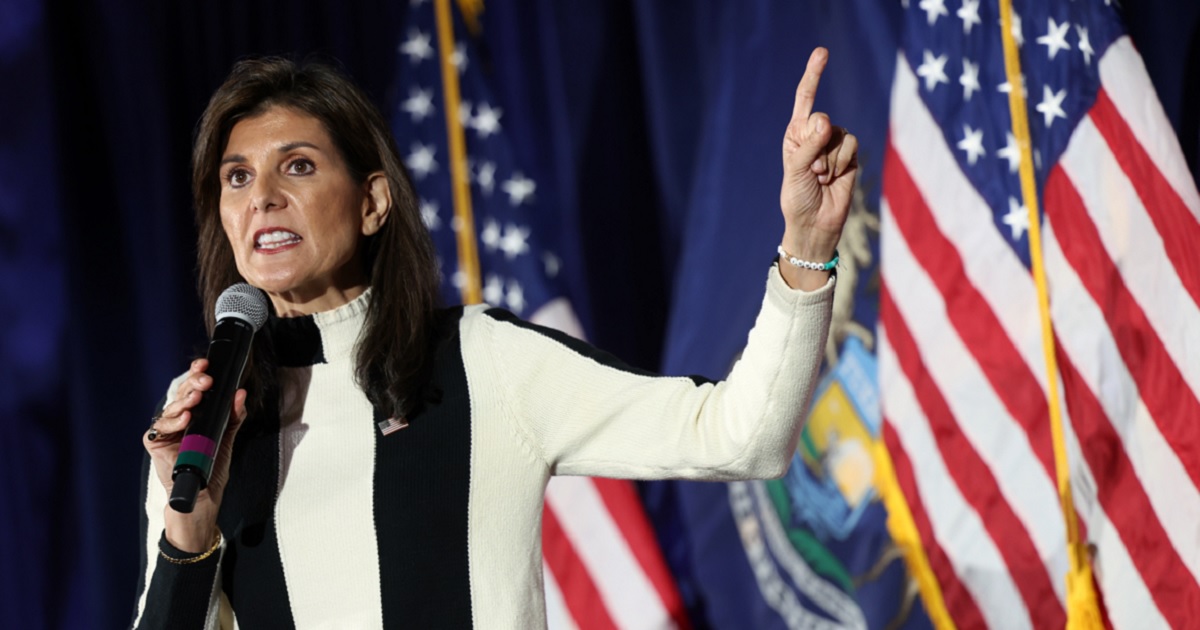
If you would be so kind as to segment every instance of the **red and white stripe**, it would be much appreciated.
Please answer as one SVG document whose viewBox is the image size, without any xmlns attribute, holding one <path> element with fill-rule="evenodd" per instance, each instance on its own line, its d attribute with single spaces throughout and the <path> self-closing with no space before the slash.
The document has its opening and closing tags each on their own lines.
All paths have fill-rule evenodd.
<svg viewBox="0 0 1200 630">
<path fill-rule="evenodd" d="M 626 481 L 577 477 L 554 477 L 547 488 L 543 528 L 543 556 L 547 569 L 546 582 L 562 594 L 559 599 L 564 610 L 554 612 L 551 617 L 569 618 L 577 628 L 629 628 L 655 629 L 687 627 L 686 618 L 671 576 L 662 559 L 652 530 L 631 483 Z"/>
<path fill-rule="evenodd" d="M 1081 521 L 1097 551 L 1095 570 L 1111 621 L 1118 627 L 1180 626 L 1200 616 L 1200 307 L 1200 259 L 1193 251 L 1200 239 L 1200 199 L 1169 126 L 1131 43 L 1123 37 L 1098 62 L 1104 88 L 1045 185 L 1043 241 L 1072 475 Z M 992 210 L 964 176 L 935 119 L 922 102 L 914 71 L 900 54 L 893 89 L 890 138 L 885 157 L 881 244 L 880 373 L 886 441 L 949 613 L 961 625 L 1062 627 L 1065 621 L 1065 536 L 1056 490 L 1042 343 L 1034 279 L 993 225 Z"/>
<path fill-rule="evenodd" d="M 631 481 L 578 477 L 553 477 L 546 490 L 543 517 L 543 557 L 548 627 L 554 630 L 599 630 L 612 628 L 656 630 L 688 627 L 686 613 L 672 577 L 661 554 L 654 532 Z M 582 331 L 566 299 L 557 299 L 550 302 L 531 317 L 531 321 L 582 337 Z"/>
</svg>

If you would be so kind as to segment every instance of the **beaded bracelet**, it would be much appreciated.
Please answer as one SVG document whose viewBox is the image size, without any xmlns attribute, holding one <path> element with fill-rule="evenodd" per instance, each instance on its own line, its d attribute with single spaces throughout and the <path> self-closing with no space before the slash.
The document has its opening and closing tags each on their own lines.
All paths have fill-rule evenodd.
<svg viewBox="0 0 1200 630">
<path fill-rule="evenodd" d="M 790 255 L 783 249 L 781 244 L 777 249 L 779 256 L 784 260 L 794 266 L 815 271 L 828 271 L 834 269 L 837 265 L 839 261 L 839 255 L 836 249 L 833 258 L 829 262 L 823 263 L 812 262 L 799 259 Z"/>
<path fill-rule="evenodd" d="M 197 563 L 206 559 L 216 552 L 220 547 L 222 539 L 220 532 L 218 530 L 215 541 L 211 548 L 197 556 L 184 559 L 174 558 L 168 555 L 160 548 L 160 556 L 171 563 L 179 565 L 185 565 Z"/>
</svg>

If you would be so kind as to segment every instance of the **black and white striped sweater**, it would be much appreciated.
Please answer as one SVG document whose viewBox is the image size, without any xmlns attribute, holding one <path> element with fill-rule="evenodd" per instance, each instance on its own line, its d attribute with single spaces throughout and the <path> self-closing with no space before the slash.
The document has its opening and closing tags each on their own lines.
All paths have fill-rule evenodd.
<svg viewBox="0 0 1200 630">
<path fill-rule="evenodd" d="M 445 312 L 452 325 L 436 351 L 432 381 L 441 394 L 397 432 L 382 436 L 370 403 L 354 383 L 354 349 L 370 292 L 331 312 L 273 322 L 272 336 L 282 366 L 279 411 L 251 420 L 239 432 L 218 523 L 224 538 L 221 551 L 200 562 L 180 566 L 160 559 L 160 552 L 185 557 L 161 536 L 167 495 L 146 463 L 143 568 L 133 626 L 139 628 L 466 628 L 537 628 L 545 626 L 540 538 L 543 491 L 551 474 L 647 479 L 676 478 L 724 480 L 780 476 L 788 465 L 818 372 L 830 319 L 834 281 L 814 293 L 790 290 L 772 266 L 761 311 L 740 360 L 724 382 L 649 375 L 566 335 L 519 321 L 505 311 L 479 306 Z"/>
</svg>

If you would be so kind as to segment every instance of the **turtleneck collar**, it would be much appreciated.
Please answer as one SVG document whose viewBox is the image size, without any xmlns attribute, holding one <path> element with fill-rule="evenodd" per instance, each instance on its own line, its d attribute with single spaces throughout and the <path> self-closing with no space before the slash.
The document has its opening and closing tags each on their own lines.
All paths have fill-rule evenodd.
<svg viewBox="0 0 1200 630">
<path fill-rule="evenodd" d="M 283 318 L 272 316 L 265 325 L 279 365 L 283 367 L 303 367 L 321 363 L 327 363 L 351 356 L 361 331 L 371 291 L 369 288 L 353 300 L 332 310 L 302 316 Z"/>
</svg>

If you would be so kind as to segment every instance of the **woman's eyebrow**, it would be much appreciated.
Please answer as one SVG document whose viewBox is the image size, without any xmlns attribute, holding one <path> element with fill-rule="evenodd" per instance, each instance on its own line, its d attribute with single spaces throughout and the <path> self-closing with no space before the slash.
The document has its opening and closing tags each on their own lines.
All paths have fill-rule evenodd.
<svg viewBox="0 0 1200 630">
<path fill-rule="evenodd" d="M 322 149 L 316 145 L 306 141 L 294 141 L 282 146 L 277 150 L 280 152 L 287 152 L 302 147 L 314 149 L 318 151 L 322 151 Z"/>
<path fill-rule="evenodd" d="M 297 148 L 310 148 L 319 151 L 323 151 L 320 147 L 312 143 L 305 141 L 294 141 L 281 146 L 276 152 L 283 153 L 291 151 Z M 241 154 L 231 154 L 222 159 L 219 166 L 222 166 L 228 163 L 243 163 L 248 160 Z"/>
</svg>

